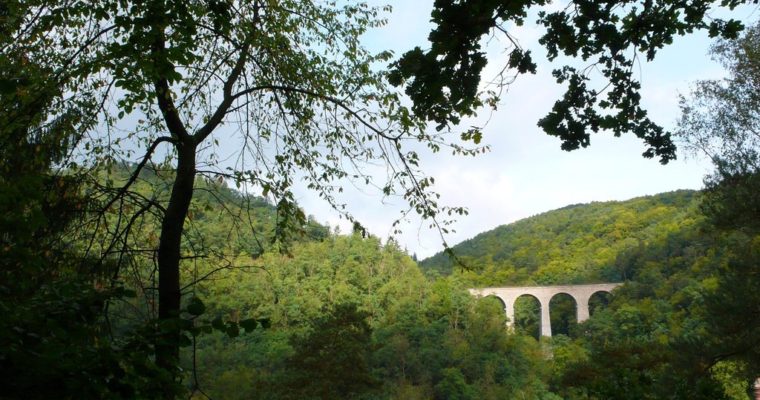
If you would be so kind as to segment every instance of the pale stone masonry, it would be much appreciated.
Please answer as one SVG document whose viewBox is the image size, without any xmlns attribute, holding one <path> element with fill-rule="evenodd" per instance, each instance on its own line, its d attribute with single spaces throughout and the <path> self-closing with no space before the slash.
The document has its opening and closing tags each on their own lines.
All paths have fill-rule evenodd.
<svg viewBox="0 0 760 400">
<path fill-rule="evenodd" d="M 600 284 L 570 285 L 550 286 L 508 287 L 496 287 L 469 289 L 470 294 L 481 297 L 494 296 L 500 299 L 505 306 L 508 327 L 514 327 L 514 304 L 517 298 L 523 295 L 530 295 L 539 300 L 541 312 L 541 335 L 552 337 L 550 318 L 549 303 L 554 296 L 561 293 L 571 296 L 576 301 L 577 321 L 582 322 L 589 318 L 589 301 L 592 295 L 598 292 L 610 292 L 623 283 L 604 283 Z"/>
</svg>

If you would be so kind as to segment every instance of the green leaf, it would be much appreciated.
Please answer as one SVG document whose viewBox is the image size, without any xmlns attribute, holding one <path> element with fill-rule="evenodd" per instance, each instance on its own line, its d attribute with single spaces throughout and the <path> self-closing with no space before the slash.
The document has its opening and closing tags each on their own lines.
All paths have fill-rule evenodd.
<svg viewBox="0 0 760 400">
<path fill-rule="evenodd" d="M 179 336 L 179 346 L 182 347 L 188 347 L 192 345 L 192 341 L 187 335 L 183 334 Z"/>
<path fill-rule="evenodd" d="M 473 141 L 475 144 L 479 144 L 481 142 L 482 136 L 482 132 L 478 130 L 479 131 L 475 131 L 473 135 Z"/>
<path fill-rule="evenodd" d="M 226 334 L 231 338 L 233 338 L 238 337 L 240 333 L 238 324 L 229 321 L 225 330 Z"/>
<path fill-rule="evenodd" d="M 199 298 L 194 296 L 190 300 L 188 305 L 186 309 L 189 314 L 196 316 L 202 315 L 206 309 L 205 305 Z"/>
<path fill-rule="evenodd" d="M 246 332 L 251 332 L 256 329 L 258 323 L 256 319 L 250 318 L 252 319 L 247 319 L 239 321 L 239 326 L 243 328 Z"/>
<path fill-rule="evenodd" d="M 4 94 L 8 94 L 14 92 L 16 89 L 16 84 L 10 79 L 0 79 L 0 93 Z"/>
</svg>

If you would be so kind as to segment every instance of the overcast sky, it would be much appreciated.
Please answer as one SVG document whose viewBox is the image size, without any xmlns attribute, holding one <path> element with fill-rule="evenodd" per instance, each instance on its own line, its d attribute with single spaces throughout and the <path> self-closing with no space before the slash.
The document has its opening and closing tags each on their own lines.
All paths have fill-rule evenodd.
<svg viewBox="0 0 760 400">
<path fill-rule="evenodd" d="M 680 189 L 701 189 L 703 176 L 710 169 L 707 162 L 679 155 L 679 159 L 663 167 L 656 159 L 642 159 L 643 145 L 634 137 L 615 138 L 605 133 L 593 135 L 590 148 L 569 152 L 561 151 L 559 139 L 545 135 L 536 125 L 537 120 L 545 115 L 563 90 L 550 75 L 552 67 L 545 61 L 544 52 L 536 42 L 542 31 L 531 25 L 512 31 L 524 47 L 532 49 L 539 64 L 539 74 L 520 77 L 503 97 L 498 110 L 492 115 L 485 129 L 484 142 L 490 145 L 492 151 L 478 157 L 454 157 L 440 153 L 423 157 L 421 165 L 425 172 L 435 178 L 435 190 L 441 194 L 443 204 L 467 206 L 469 215 L 460 219 L 446 239 L 450 246 L 500 225 L 571 204 L 625 199 Z M 659 53 L 654 63 L 641 64 L 639 77 L 643 86 L 643 101 L 653 120 L 666 127 L 673 127 L 678 116 L 678 93 L 686 94 L 693 80 L 723 77 L 722 68 L 708 57 L 707 52 L 711 42 L 704 33 L 677 40 L 676 44 Z M 386 27 L 366 35 L 365 45 L 374 50 L 391 49 L 398 55 L 417 45 L 425 48 L 432 0 L 390 1 L 394 8 Z M 381 195 L 350 190 L 344 199 L 354 214 L 374 235 L 386 238 L 400 209 L 400 204 L 384 204 Z M 402 226 L 404 233 L 396 238 L 410 252 L 424 258 L 442 250 L 442 241 L 437 233 L 418 221 L 410 221 Z M 350 226 L 311 193 L 302 190 L 297 198 L 303 208 L 319 220 L 348 231 Z M 504 64 L 503 44 L 491 43 L 490 53 L 490 76 Z M 734 15 L 746 21 L 757 17 L 750 9 Z"/>
</svg>

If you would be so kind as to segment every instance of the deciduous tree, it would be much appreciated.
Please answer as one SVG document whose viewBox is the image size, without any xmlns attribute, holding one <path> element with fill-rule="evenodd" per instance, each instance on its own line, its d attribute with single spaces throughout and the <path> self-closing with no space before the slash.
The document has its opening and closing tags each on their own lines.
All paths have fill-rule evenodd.
<svg viewBox="0 0 760 400">
<path fill-rule="evenodd" d="M 724 65 L 729 74 L 725 79 L 698 81 L 690 96 L 681 98 L 681 118 L 679 122 L 679 136 L 690 149 L 707 156 L 712 160 L 716 170 L 705 178 L 705 191 L 701 208 L 712 224 L 725 236 L 730 248 L 716 265 L 716 285 L 707 297 L 709 325 L 714 344 L 717 362 L 723 359 L 738 359 L 747 362 L 750 372 L 748 379 L 760 374 L 760 354 L 758 350 L 760 327 L 756 316 L 760 314 L 760 298 L 755 290 L 749 289 L 760 284 L 757 265 L 760 258 L 758 251 L 760 226 L 760 24 L 756 24 L 737 40 L 717 42 L 712 49 L 713 56 Z"/>
<path fill-rule="evenodd" d="M 125 236 L 132 233 L 131 222 L 148 212 L 160 214 L 159 242 L 156 249 L 159 338 L 156 342 L 156 360 L 160 367 L 175 372 L 179 353 L 182 288 L 181 265 L 190 252 L 183 242 L 183 232 L 194 193 L 196 176 L 202 174 L 255 187 L 275 199 L 278 209 L 278 236 L 305 223 L 304 214 L 296 207 L 291 188 L 300 180 L 351 220 L 352 216 L 336 196 L 347 180 L 375 185 L 384 196 L 399 196 L 409 204 L 408 212 L 415 212 L 438 223 L 440 212 L 462 214 L 464 209 L 441 207 L 429 190 L 433 180 L 420 173 L 417 154 L 402 145 L 407 142 L 420 142 L 435 152 L 446 145 L 439 136 L 426 134 L 424 122 L 402 105 L 397 94 L 387 88 L 377 63 L 389 61 L 390 53 L 371 54 L 360 45 L 360 36 L 368 29 L 382 24 L 378 9 L 362 4 L 339 4 L 295 0 L 195 1 L 156 0 L 147 2 L 115 1 L 48 1 L 12 2 L 3 8 L 4 28 L 11 40 L 4 44 L 4 52 L 19 54 L 49 71 L 52 78 L 39 92 L 52 88 L 62 93 L 61 104 L 93 103 L 86 116 L 98 124 L 81 134 L 80 153 L 61 166 L 73 168 L 141 153 L 131 176 L 123 186 L 105 191 L 101 217 L 95 218 L 93 237 L 104 257 L 127 250 Z M 130 216 L 124 198 L 146 165 L 162 154 L 166 155 L 171 172 L 171 193 L 168 199 L 142 198 Z M 364 167 L 380 163 L 388 174 L 379 181 Z M 478 152 L 452 144 L 453 152 L 472 154 Z M 104 215 L 110 209 L 121 215 L 113 221 Z M 225 164 L 218 161 L 229 156 L 236 161 Z"/>
<path fill-rule="evenodd" d="M 565 94 L 555 102 L 551 112 L 537 123 L 546 133 L 561 138 L 563 150 L 572 150 L 590 145 L 590 132 L 611 131 L 616 136 L 630 132 L 643 140 L 647 146 L 644 157 L 658 157 L 663 164 L 675 158 L 675 146 L 669 133 L 649 119 L 647 112 L 641 107 L 640 82 L 635 78 L 636 66 L 640 59 L 653 60 L 660 49 L 672 43 L 676 37 L 702 29 L 708 30 L 711 36 L 734 38 L 743 26 L 739 22 L 708 17 L 715 2 L 703 0 L 690 2 L 668 0 L 642 1 L 636 0 L 614 1 L 574 0 L 558 10 L 545 7 L 552 2 L 544 0 L 436 0 L 431 15 L 434 27 L 429 36 L 430 48 L 425 50 L 418 47 L 408 52 L 393 64 L 392 83 L 405 86 L 406 92 L 413 101 L 415 114 L 435 123 L 442 129 L 472 115 L 483 105 L 496 106 L 502 88 L 520 74 L 536 72 L 537 66 L 530 51 L 522 48 L 512 30 L 529 20 L 529 15 L 537 15 L 536 22 L 546 30 L 538 42 L 546 48 L 549 61 L 557 61 L 564 56 L 580 59 L 588 65 L 581 68 L 562 61 L 552 72 L 558 83 L 567 85 Z M 482 73 L 488 62 L 481 42 L 487 35 L 502 36 L 507 44 L 508 60 L 496 82 L 495 91 L 481 91 Z M 731 9 L 746 1 L 726 0 L 719 5 Z M 478 142 L 482 135 L 477 128 L 464 135 Z M 596 89 L 593 72 L 598 72 L 601 85 Z"/>
</svg>

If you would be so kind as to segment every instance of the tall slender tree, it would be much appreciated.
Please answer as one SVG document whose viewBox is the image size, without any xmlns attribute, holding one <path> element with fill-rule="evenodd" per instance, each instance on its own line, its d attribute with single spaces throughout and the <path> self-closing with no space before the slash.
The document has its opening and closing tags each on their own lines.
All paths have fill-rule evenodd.
<svg viewBox="0 0 760 400">
<path fill-rule="evenodd" d="M 705 179 L 705 187 L 701 208 L 710 221 L 731 242 L 731 251 L 726 252 L 722 265 L 716 268 L 717 289 L 708 296 L 708 316 L 715 317 L 710 322 L 711 333 L 715 340 L 716 363 L 722 359 L 739 359 L 747 362 L 750 379 L 760 375 L 760 324 L 757 317 L 760 313 L 760 298 L 754 289 L 760 282 L 757 265 L 760 260 L 760 150 L 760 23 L 756 23 L 737 40 L 716 42 L 710 52 L 727 70 L 728 76 L 721 80 L 698 81 L 689 97 L 682 97 L 678 136 L 687 148 L 710 158 L 715 168 Z"/>
<path fill-rule="evenodd" d="M 299 179 L 351 220 L 352 216 L 336 196 L 345 180 L 376 185 L 385 196 L 399 196 L 408 202 L 410 210 L 435 221 L 442 211 L 463 214 L 464 209 L 440 207 L 430 190 L 431 180 L 420 173 L 417 154 L 404 148 L 404 142 L 420 142 L 435 152 L 447 144 L 437 135 L 427 134 L 423 120 L 414 116 L 384 83 L 384 74 L 377 66 L 389 60 L 390 53 L 371 54 L 361 46 L 359 38 L 369 28 L 381 25 L 380 10 L 363 5 L 292 1 L 193 1 L 157 0 L 144 2 L 63 0 L 13 3 L 8 6 L 19 23 L 8 32 L 13 39 L 5 47 L 52 71 L 51 86 L 65 93 L 60 103 L 95 102 L 94 112 L 87 114 L 98 124 L 84 133 L 78 149 L 64 166 L 94 165 L 141 152 L 132 174 L 123 186 L 106 191 L 100 216 L 95 218 L 91 251 L 100 250 L 104 257 L 118 250 L 131 230 L 130 221 L 149 211 L 160 213 L 159 239 L 155 254 L 157 266 L 158 339 L 155 344 L 156 363 L 165 370 L 176 371 L 179 353 L 182 289 L 181 266 L 189 251 L 182 239 L 198 175 L 205 174 L 257 188 L 277 201 L 279 233 L 303 224 L 306 220 L 295 204 L 292 188 Z M 160 154 L 168 155 L 172 178 L 169 199 L 146 199 L 137 211 L 111 221 L 105 211 L 128 212 L 123 200 L 147 164 Z M 364 168 L 378 163 L 385 166 L 387 179 L 379 181 Z M 452 151 L 471 155 L 479 152 L 451 144 Z M 219 161 L 234 153 L 234 162 L 225 164 Z"/>
<path fill-rule="evenodd" d="M 155 351 L 157 364 L 176 372 L 182 295 L 181 266 L 189 251 L 182 239 L 199 173 L 256 187 L 277 200 L 279 233 L 301 224 L 304 218 L 295 205 L 292 187 L 299 179 L 346 216 L 352 218 L 337 196 L 345 179 L 376 185 L 385 196 L 399 196 L 409 203 L 408 212 L 416 212 L 446 231 L 438 216 L 465 213 L 463 208 L 443 208 L 430 190 L 433 180 L 420 171 L 418 154 L 403 144 L 417 141 L 435 152 L 448 145 L 454 152 L 473 155 L 483 149 L 469 149 L 443 141 L 448 127 L 494 99 L 480 97 L 477 88 L 485 59 L 477 41 L 492 29 L 505 32 L 506 22 L 523 23 L 527 10 L 546 2 L 468 1 L 436 1 L 433 16 L 437 27 L 431 35 L 431 51 L 414 50 L 400 59 L 390 77 L 377 66 L 390 60 L 390 53 L 371 54 L 359 44 L 365 30 L 382 24 L 378 9 L 361 4 L 291 0 L 166 0 L 132 1 L 11 0 L 0 7 L 3 57 L 14 54 L 48 72 L 49 78 L 26 97 L 33 106 L 51 89 L 61 94 L 47 112 L 48 121 L 78 105 L 84 105 L 76 152 L 62 166 L 72 168 L 139 154 L 132 174 L 122 186 L 105 192 L 101 217 L 95 218 L 90 251 L 99 250 L 103 258 L 122 251 L 133 220 L 148 211 L 161 215 L 156 249 L 159 334 Z M 568 67 L 554 72 L 559 81 L 569 83 L 568 92 L 542 124 L 565 140 L 565 149 L 589 145 L 588 130 L 633 131 L 650 145 L 645 156 L 659 156 L 664 163 L 674 156 L 670 137 L 648 119 L 639 105 L 638 85 L 631 72 L 639 50 L 651 57 L 676 36 L 702 27 L 731 38 L 742 26 L 732 21 L 705 22 L 710 3 L 703 1 L 688 3 L 664 1 L 599 2 L 573 1 L 566 11 L 539 14 L 548 32 L 542 41 L 552 59 L 561 53 L 595 59 L 612 86 L 605 101 L 586 85 L 587 75 Z M 169 198 L 143 199 L 131 216 L 123 200 L 145 166 L 161 155 L 167 156 L 172 173 Z M 528 52 L 515 47 L 507 64 L 522 73 L 535 69 Z M 405 84 L 414 106 L 409 110 L 386 82 Z M 388 173 L 379 182 L 370 169 L 380 163 Z M 438 123 L 439 133 L 431 134 L 424 129 L 428 120 Z M 16 124 L 24 114 L 5 115 L 6 126 Z M 479 131 L 466 131 L 461 137 L 479 143 Z M 8 88 L 16 77 L 3 75 L 0 86 Z M 104 216 L 109 209 L 121 214 L 113 221 Z M 612 115 L 600 115 L 594 107 L 610 110 Z M 724 5 L 734 7 L 739 1 L 725 1 Z"/>
</svg>

